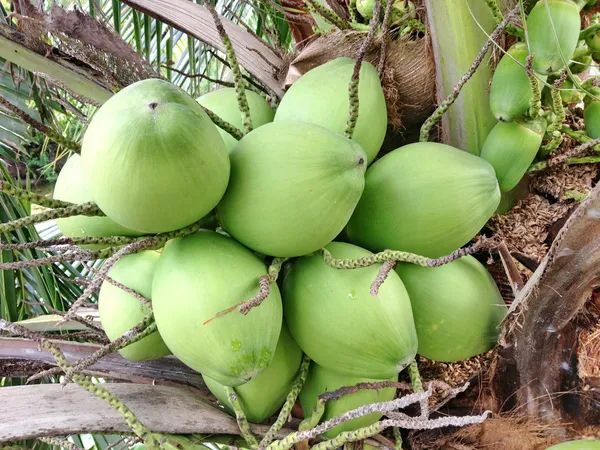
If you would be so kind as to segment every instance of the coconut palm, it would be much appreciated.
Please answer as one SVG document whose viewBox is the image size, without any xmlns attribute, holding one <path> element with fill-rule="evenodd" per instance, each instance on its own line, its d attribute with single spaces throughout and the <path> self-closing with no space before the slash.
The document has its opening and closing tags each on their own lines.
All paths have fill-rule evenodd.
<svg viewBox="0 0 600 450">
<path fill-rule="evenodd" d="M 195 98 L 217 88 L 235 86 L 238 67 L 226 47 L 210 12 L 214 6 L 232 43 L 245 87 L 277 104 L 288 87 L 309 70 L 339 57 L 363 58 L 378 69 L 387 103 L 388 131 L 380 155 L 411 141 L 436 139 L 477 155 L 496 121 L 490 111 L 488 91 L 494 63 L 512 44 L 515 36 L 525 36 L 523 16 L 536 2 L 460 0 L 384 1 L 340 0 L 220 0 L 213 5 L 193 0 L 64 0 L 55 4 L 25 0 L 0 0 L 0 182 L 5 193 L 20 188 L 21 197 L 0 192 L 0 214 L 3 224 L 46 211 L 56 178 L 69 156 L 78 151 L 87 126 L 98 107 L 123 88 L 145 78 L 164 78 Z M 23 385 L 28 376 L 35 376 L 31 383 L 51 388 L 65 378 L 49 355 L 38 350 L 34 335 L 19 339 L 0 335 L 0 412 L 10 410 L 9 401 L 17 409 L 11 441 L 26 448 L 133 448 L 142 433 L 129 422 L 127 427 L 114 410 L 102 424 L 101 401 L 90 408 L 83 391 L 69 383 L 56 404 L 57 417 L 45 431 L 30 425 L 23 411 L 36 397 L 23 389 L 19 397 L 2 388 Z M 99 386 L 110 385 L 143 420 L 167 426 L 162 432 L 189 435 L 180 448 L 239 446 L 237 440 L 210 434 L 240 434 L 236 423 L 223 412 L 203 403 L 214 400 L 196 373 L 172 357 L 150 362 L 128 362 L 114 354 L 84 371 Z M 71 363 L 91 355 L 107 342 L 99 327 L 94 294 L 78 319 L 61 324 L 61 317 L 78 299 L 107 258 L 90 261 L 61 261 L 44 265 L 31 264 L 0 271 L 0 319 L 64 342 L 60 347 Z M 58 255 L 49 248 L 29 248 L 23 244 L 60 238 L 61 233 L 53 220 L 2 233 L 2 241 L 20 248 L 0 251 L 0 264 L 29 261 Z M 536 348 L 532 360 L 540 362 L 540 345 L 532 331 L 511 338 Z M 521 354 L 512 357 L 528 376 L 537 373 Z M 538 402 L 520 396 L 519 401 L 531 408 L 531 415 L 541 416 Z M 586 248 L 571 234 L 555 245 Z M 524 375 L 501 399 L 527 384 Z M 12 431 L 0 418 L 0 448 L 4 434 Z M 41 412 L 33 408 L 29 420 L 39 424 Z M 557 148 L 556 135 L 546 136 L 545 144 Z M 581 207 L 593 210 L 598 194 Z M 68 441 L 57 439 L 36 439 L 51 435 L 68 436 Z M 246 429 L 241 446 L 252 445 Z M 541 323 L 526 315 L 532 330 Z M 569 164 L 595 163 L 597 159 L 573 161 Z M 185 414 L 198 418 L 196 423 L 183 420 Z M 551 273 L 554 267 L 552 257 L 546 262 Z M 574 214 L 575 220 L 594 216 Z M 533 314 L 549 314 L 542 307 Z M 530 397 L 539 392 L 528 386 Z M 515 270 L 502 256 L 506 268 Z M 574 222 L 573 228 L 581 229 L 581 222 Z M 557 301 L 548 293 L 547 302 Z M 436 103 L 443 106 L 434 113 Z"/>
</svg>

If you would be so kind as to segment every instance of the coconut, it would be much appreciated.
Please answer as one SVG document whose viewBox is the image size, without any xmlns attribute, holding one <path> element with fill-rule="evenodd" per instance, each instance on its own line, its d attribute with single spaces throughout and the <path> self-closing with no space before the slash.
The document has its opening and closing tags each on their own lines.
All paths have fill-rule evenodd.
<svg viewBox="0 0 600 450">
<path fill-rule="evenodd" d="M 366 49 L 365 60 L 377 68 L 380 58 L 382 39 L 389 38 L 381 81 L 387 105 L 388 123 L 396 130 L 424 121 L 436 107 L 435 61 L 427 38 L 414 39 L 409 36 L 397 39 L 391 34 L 384 37 L 376 37 Z M 311 41 L 291 62 L 285 85 L 290 85 L 310 70 L 340 57 L 355 58 L 366 36 L 367 32 L 352 30 L 343 30 L 322 35 Z"/>
<path fill-rule="evenodd" d="M 343 387 L 353 386 L 359 383 L 383 381 L 382 380 L 362 377 L 341 375 L 331 370 L 324 368 L 313 362 L 311 366 L 305 383 L 299 395 L 300 402 L 305 418 L 311 417 L 316 405 L 318 396 L 327 392 L 331 392 Z M 396 388 L 384 388 L 377 390 L 360 390 L 354 393 L 345 395 L 339 399 L 327 401 L 321 422 L 324 422 L 346 412 L 369 404 L 394 400 Z M 382 413 L 376 412 L 342 423 L 323 434 L 328 440 L 345 431 L 353 431 L 373 424 L 382 417 Z M 397 375 L 390 377 L 385 381 L 397 381 Z"/>
<path fill-rule="evenodd" d="M 475 237 L 495 211 L 500 201 L 500 191 L 493 167 L 483 159 L 447 145 L 431 142 L 410 144 L 399 148 L 384 156 L 369 168 L 366 175 L 365 191 L 348 225 L 347 230 L 350 241 L 372 251 L 382 251 L 386 249 L 400 250 L 434 258 L 451 253 Z"/>
<path fill-rule="evenodd" d="M 496 344 L 500 329 L 500 324 L 507 312 L 507 308 L 493 279 L 484 266 L 472 256 L 466 256 L 437 268 L 429 268 L 406 263 L 397 264 L 396 270 L 403 282 L 409 294 L 418 338 L 418 354 L 435 361 L 452 362 L 463 360 L 488 351 Z"/>
<path fill-rule="evenodd" d="M 499 186 L 503 192 L 507 192 L 515 188 L 526 173 L 537 154 L 546 130 L 546 119 L 540 118 L 538 119 L 520 120 L 508 123 L 498 122 L 487 136 L 480 153 L 481 158 L 485 159 L 494 167 Z"/>
<path fill-rule="evenodd" d="M 357 143 L 317 125 L 302 122 L 276 121 L 254 130 L 243 137 L 230 155 L 232 167 L 231 180 L 226 192 L 216 211 L 224 229 L 237 240 L 251 249 L 267 255 L 283 257 L 300 256 L 318 250 L 333 240 L 341 231 L 349 219 L 364 189 L 364 174 L 366 163 L 366 155 Z"/>
<path fill-rule="evenodd" d="M 546 450 L 600 450 L 600 440 L 583 440 L 576 440 L 564 442 L 547 448 Z"/>
<path fill-rule="evenodd" d="M 319 365 L 344 375 L 361 376 L 384 379 L 398 373 L 414 359 L 417 347 L 417 340 L 409 298 L 402 282 L 395 272 L 391 272 L 379 290 L 377 298 L 370 294 L 370 286 L 376 278 L 381 265 L 351 270 L 334 269 L 323 261 L 322 255 L 313 255 L 296 259 L 284 277 L 283 288 L 284 314 L 291 333 L 304 352 Z M 368 251 L 348 243 L 334 242 L 326 247 L 335 258 L 358 258 L 372 255 Z"/>
<path fill-rule="evenodd" d="M 579 7 L 571 0 L 546 0 L 537 2 L 527 17 L 528 40 L 530 51 L 534 56 L 532 64 L 533 69 L 540 74 L 546 75 L 560 71 L 568 64 L 576 49 L 579 38 L 581 23 Z"/>
<path fill-rule="evenodd" d="M 168 82 L 156 79 L 147 79 L 130 85 L 111 98 L 96 112 L 84 136 L 81 153 L 84 173 L 94 200 L 106 215 L 121 225 L 138 231 L 150 233 L 170 231 L 184 227 L 202 218 L 214 208 L 224 193 L 228 182 L 230 169 L 227 149 L 218 131 L 200 105 L 185 92 Z"/>
<path fill-rule="evenodd" d="M 282 324 L 282 307 L 278 286 L 274 283 L 270 283 L 270 293 L 260 306 L 252 308 L 246 316 L 235 310 L 235 306 L 257 295 L 260 277 L 267 274 L 267 268 L 262 261 L 236 241 L 218 233 L 206 230 L 201 230 L 194 234 L 172 240 L 165 247 L 157 265 L 152 288 L 154 313 L 158 328 L 165 342 L 171 350 L 184 364 L 226 386 L 238 386 L 247 382 L 264 371 L 273 359 Z M 222 312 L 232 308 L 232 312 L 216 317 Z"/>
<path fill-rule="evenodd" d="M 510 122 L 525 115 L 529 109 L 532 95 L 531 85 L 525 69 L 527 56 L 529 55 L 526 44 L 522 43 L 515 43 L 500 60 L 493 75 L 490 90 L 490 108 L 494 116 L 500 121 Z M 538 85 L 542 88 L 543 84 L 547 79 L 547 75 L 542 75 L 538 81 Z"/>
<path fill-rule="evenodd" d="M 124 227 L 118 224 L 108 217 L 73 216 L 68 218 L 61 218 L 56 220 L 57 225 L 64 236 L 69 238 L 92 237 L 123 236 L 138 236 L 143 234 Z M 54 188 L 53 198 L 59 200 L 77 204 L 81 204 L 93 201 L 92 195 L 85 181 L 81 165 L 81 158 L 79 154 L 73 154 L 67 161 L 60 172 Z M 93 250 L 102 248 L 108 245 L 90 244 L 82 247 Z"/>
<path fill-rule="evenodd" d="M 317 124 L 337 133 L 343 134 L 348 120 L 350 104 L 349 95 L 349 85 L 354 69 L 355 61 L 349 58 L 338 58 L 309 71 L 296 81 L 283 97 L 275 115 L 275 121 L 299 121 Z M 358 93 L 359 102 L 358 117 L 352 139 L 359 143 L 365 152 L 369 163 L 374 160 L 382 145 L 387 127 L 387 115 L 385 99 L 377 71 L 369 62 L 361 65 Z"/>
<path fill-rule="evenodd" d="M 131 294 L 112 284 L 108 281 L 104 281 L 101 287 L 98 300 L 98 308 L 103 328 L 111 341 L 118 339 L 126 332 L 137 325 L 151 310 Z M 147 298 L 151 298 L 153 276 L 160 254 L 153 250 L 123 256 L 107 273 L 110 278 L 137 292 Z M 158 332 L 155 332 L 139 341 L 119 350 L 120 354 L 125 358 L 132 361 L 149 360 L 162 357 L 171 353 Z"/>
<path fill-rule="evenodd" d="M 587 96 L 584 99 L 585 106 L 584 111 L 584 121 L 586 133 L 593 139 L 596 139 L 600 137 L 600 101 L 596 100 L 593 97 Z M 600 89 L 596 88 L 591 88 L 590 91 L 596 98 L 600 97 Z"/>
<path fill-rule="evenodd" d="M 210 110 L 222 119 L 238 128 L 239 130 L 244 131 L 242 116 L 238 106 L 235 88 L 223 88 L 205 94 L 197 99 L 200 104 Z M 266 100 L 258 94 L 246 88 L 245 92 L 250 112 L 250 116 L 253 128 L 257 128 L 265 124 L 273 121 L 274 115 L 274 111 Z M 220 128 L 218 129 L 229 151 L 231 151 L 238 141 L 228 133 Z"/>
<path fill-rule="evenodd" d="M 289 392 L 302 361 L 302 352 L 284 324 L 279 339 L 272 362 L 262 373 L 243 385 L 237 387 L 236 391 L 246 417 L 250 422 L 259 423 L 272 416 L 283 404 Z M 204 374 L 203 379 L 209 389 L 225 407 L 230 414 L 235 416 L 234 412 L 224 386 Z"/>
</svg>

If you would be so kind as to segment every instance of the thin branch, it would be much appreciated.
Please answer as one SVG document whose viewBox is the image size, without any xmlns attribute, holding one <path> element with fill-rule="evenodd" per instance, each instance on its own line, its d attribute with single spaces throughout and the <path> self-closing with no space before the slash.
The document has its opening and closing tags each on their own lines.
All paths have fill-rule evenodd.
<svg viewBox="0 0 600 450">
<path fill-rule="evenodd" d="M 64 147 L 75 151 L 79 153 L 81 149 L 80 145 L 61 135 L 44 124 L 35 119 L 19 108 L 4 98 L 0 96 L 0 105 L 1 105 L 21 119 L 21 120 L 42 133 L 55 142 Z"/>
<path fill-rule="evenodd" d="M 225 30 L 221 20 L 215 8 L 209 0 L 204 0 L 205 5 L 213 18 L 216 28 L 225 48 L 225 52 L 228 60 L 234 77 L 235 89 L 239 107 L 242 117 L 243 124 L 246 132 L 250 132 L 252 129 L 252 124 L 249 107 L 245 91 L 241 70 L 237 60 L 233 46 Z"/>
<path fill-rule="evenodd" d="M 368 34 L 362 43 L 357 53 L 355 65 L 349 86 L 349 114 L 344 135 L 347 139 L 352 139 L 355 127 L 358 120 L 359 108 L 359 97 L 358 92 L 360 71 L 366 52 L 374 38 L 377 30 L 380 18 L 381 0 L 375 0 L 373 16 L 370 22 L 370 26 Z"/>
<path fill-rule="evenodd" d="M 241 140 L 244 135 L 239 129 L 230 123 L 226 121 L 217 115 L 209 109 L 201 105 L 204 110 L 207 114 L 213 123 L 228 133 L 237 140 Z"/>
<path fill-rule="evenodd" d="M 392 8 L 394 3 L 393 0 L 387 0 L 384 16 L 382 28 L 382 41 L 380 51 L 380 56 L 377 68 L 380 78 L 383 78 L 383 74 L 387 55 L 387 48 L 388 42 L 391 38 L 388 33 L 390 24 L 390 19 Z"/>
<path fill-rule="evenodd" d="M 233 387 L 226 386 L 225 389 L 229 400 L 235 413 L 239 429 L 243 438 L 245 439 L 251 450 L 258 449 L 258 442 L 252 432 L 249 424 L 246 418 L 240 401 L 238 396 Z"/>
<path fill-rule="evenodd" d="M 385 261 L 379 271 L 376 278 L 371 285 L 370 290 L 370 295 L 377 297 L 379 292 L 379 290 L 382 285 L 387 278 L 390 272 L 393 271 L 397 261 Z"/>
<path fill-rule="evenodd" d="M 529 169 L 529 173 L 535 172 L 543 170 L 560 165 L 564 163 L 569 163 L 569 160 L 584 153 L 596 145 L 600 144 L 600 138 L 598 138 L 582 144 L 568 151 L 549 159 L 546 161 L 542 161 L 531 165 Z M 598 161 L 592 160 L 589 162 L 596 162 Z"/>
<path fill-rule="evenodd" d="M 17 198 L 17 199 L 27 203 L 31 203 L 48 208 L 65 208 L 73 206 L 75 204 L 58 200 L 50 199 L 30 191 L 22 189 L 6 181 L 0 181 L 0 191 L 10 196 Z"/>
<path fill-rule="evenodd" d="M 456 100 L 464 86 L 473 75 L 482 62 L 485 56 L 495 41 L 497 41 L 507 24 L 519 13 L 520 9 L 518 4 L 504 19 L 496 28 L 480 51 L 468 72 L 461 78 L 454 88 L 452 92 L 436 109 L 432 114 L 424 123 L 421 128 L 419 142 L 428 142 L 430 134 L 433 127 L 442 117 L 445 113 Z"/>
</svg>

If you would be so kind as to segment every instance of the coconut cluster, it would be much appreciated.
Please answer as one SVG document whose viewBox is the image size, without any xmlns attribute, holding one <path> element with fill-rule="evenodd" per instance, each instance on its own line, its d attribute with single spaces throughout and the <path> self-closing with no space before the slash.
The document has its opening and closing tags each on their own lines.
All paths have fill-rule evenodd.
<svg viewBox="0 0 600 450">
<path fill-rule="evenodd" d="M 355 260 L 389 248 L 434 258 L 455 251 L 475 237 L 499 205 L 501 191 L 492 165 L 485 160 L 441 143 L 421 143 L 404 146 L 377 159 L 387 128 L 386 102 L 377 71 L 370 63 L 362 64 L 358 89 L 358 118 L 351 140 L 345 134 L 352 101 L 347 92 L 356 61 L 341 57 L 307 72 L 290 87 L 275 112 L 259 94 L 246 92 L 253 129 L 239 141 L 212 123 L 202 106 L 206 106 L 222 119 L 241 129 L 243 124 L 234 89 L 222 89 L 194 99 L 170 83 L 155 79 L 140 81 L 120 91 L 97 111 L 84 136 L 81 157 L 72 157 L 59 176 L 55 197 L 75 202 L 94 201 L 107 216 L 103 218 L 72 217 L 58 224 L 66 236 L 143 235 L 175 231 L 216 213 L 217 226 L 170 240 L 163 248 L 125 256 L 110 269 L 108 276 L 151 300 L 157 331 L 120 351 L 129 360 L 155 359 L 170 353 L 201 374 L 209 388 L 229 412 L 231 408 L 226 387 L 234 387 L 249 421 L 262 422 L 280 409 L 306 355 L 313 362 L 299 399 L 306 416 L 310 415 L 319 394 L 361 382 L 397 380 L 399 374 L 418 354 L 440 361 L 458 361 L 493 348 L 506 309 L 497 288 L 484 266 L 470 255 L 438 268 L 426 268 L 404 263 L 391 270 L 375 294 L 371 288 L 383 266 L 337 269 L 323 259 L 324 252 L 337 261 Z M 106 280 L 99 294 L 100 319 L 110 339 L 114 340 L 151 312 L 148 306 Z M 327 403 L 322 421 L 367 403 L 393 399 L 396 390 L 361 391 Z M 381 417 L 376 413 L 331 429 L 327 437 L 373 423 Z M 260 304 L 239 312 L 237 306 L 256 297 L 260 285 Z M 284 264 L 279 279 L 269 276 L 270 264 Z"/>
</svg>

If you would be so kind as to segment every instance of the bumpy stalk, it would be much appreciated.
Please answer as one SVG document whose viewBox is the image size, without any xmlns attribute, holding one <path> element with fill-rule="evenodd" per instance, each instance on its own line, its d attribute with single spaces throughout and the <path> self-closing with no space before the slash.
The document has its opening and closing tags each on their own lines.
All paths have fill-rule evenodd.
<svg viewBox="0 0 600 450">
<path fill-rule="evenodd" d="M 0 191 L 17 199 L 27 203 L 33 203 L 48 208 L 64 208 L 72 206 L 74 205 L 68 202 L 57 200 L 47 198 L 30 191 L 22 189 L 6 181 L 0 181 Z"/>
<path fill-rule="evenodd" d="M 4 98 L 0 96 L 0 104 L 17 116 L 26 123 L 44 134 L 53 141 L 62 146 L 68 149 L 80 152 L 81 146 L 77 143 L 61 135 L 49 127 L 30 116 L 24 111 Z"/>
<path fill-rule="evenodd" d="M 353 259 L 335 259 L 327 249 L 322 249 L 323 259 L 326 264 L 337 269 L 354 269 L 372 266 L 373 265 L 383 263 L 387 261 L 406 262 L 426 267 L 437 267 L 451 262 L 464 256 L 473 254 L 485 249 L 494 248 L 492 243 L 482 239 L 471 246 L 459 249 L 449 255 L 438 258 L 429 258 L 412 253 L 399 251 L 387 250 L 364 257 Z"/>
<path fill-rule="evenodd" d="M 262 439 L 258 448 L 259 450 L 263 450 L 272 442 L 276 435 L 286 423 L 293 407 L 302 388 L 306 379 L 311 360 L 305 354 L 302 363 L 291 389 L 281 410 L 275 423 L 270 428 L 266 435 Z"/>
<path fill-rule="evenodd" d="M 333 11 L 325 7 L 315 0 L 307 0 L 306 4 L 310 12 L 317 14 L 322 17 L 325 21 L 341 30 L 345 30 L 350 27 Z"/>
<path fill-rule="evenodd" d="M 21 228 L 27 227 L 32 225 L 50 220 L 80 215 L 89 216 L 104 216 L 104 213 L 99 209 L 95 203 L 90 202 L 79 205 L 72 205 L 68 207 L 54 209 L 18 219 L 5 223 L 0 224 L 0 233 L 6 233 Z"/>
<path fill-rule="evenodd" d="M 233 74 L 238 105 L 241 113 L 244 127 L 247 133 L 248 132 L 252 131 L 252 124 L 249 107 L 245 91 L 243 76 L 239 65 L 238 64 L 234 49 L 230 39 L 226 32 L 221 20 L 213 5 L 209 0 L 205 0 L 204 4 L 211 14 L 219 35 L 224 46 L 228 61 Z"/>
<path fill-rule="evenodd" d="M 409 366 L 409 374 L 411 381 L 411 385 L 414 392 L 424 392 L 424 390 L 417 363 L 414 359 Z"/>
<path fill-rule="evenodd" d="M 403 442 L 403 440 L 401 435 L 400 430 L 397 426 L 393 428 L 393 433 L 395 441 L 395 450 L 402 450 Z"/>
<path fill-rule="evenodd" d="M 109 404 L 114 409 L 118 411 L 132 431 L 143 440 L 147 448 L 153 450 L 161 450 L 160 444 L 146 426 L 142 424 L 132 411 L 120 400 L 104 388 L 93 383 L 90 377 L 78 374 L 74 374 L 72 378 L 74 382 L 90 393 L 103 400 Z M 53 356 L 57 363 L 63 371 L 68 372 L 71 367 L 61 350 L 53 344 L 44 340 L 43 345 Z"/>
<path fill-rule="evenodd" d="M 472 64 L 469 70 L 458 82 L 449 96 L 443 101 L 440 104 L 432 114 L 425 122 L 421 128 L 420 137 L 420 142 L 427 142 L 433 127 L 443 116 L 457 99 L 462 89 L 467 82 L 474 74 L 483 61 L 487 53 L 491 47 L 498 39 L 502 33 L 505 27 L 517 13 L 520 7 L 516 6 L 496 28 L 490 36 Z"/>
<path fill-rule="evenodd" d="M 533 55 L 529 55 L 526 60 L 526 70 L 527 76 L 529 80 L 531 89 L 531 94 L 529 114 L 532 119 L 534 119 L 538 117 L 540 113 L 542 104 L 541 103 L 541 91 L 537 76 L 537 74 L 533 71 L 532 67 Z"/>
<path fill-rule="evenodd" d="M 376 31 L 379 23 L 381 6 L 381 0 L 375 0 L 373 16 L 370 22 L 369 32 L 358 50 L 354 69 L 349 86 L 349 102 L 350 106 L 349 111 L 349 117 L 346 124 L 345 137 L 349 139 L 352 139 L 358 118 L 359 108 L 359 97 L 358 93 L 360 70 L 367 50 L 375 36 Z"/>
<path fill-rule="evenodd" d="M 562 134 L 560 132 L 562 125 L 566 118 L 565 109 L 562 102 L 562 98 L 560 94 L 560 89 L 562 84 L 566 78 L 566 72 L 564 72 L 560 78 L 554 82 L 554 87 L 551 91 L 552 103 L 552 107 L 554 114 L 554 119 L 548 127 L 546 132 L 552 135 L 552 139 L 546 144 L 542 146 L 540 152 L 543 157 L 559 147 L 563 140 Z"/>
<path fill-rule="evenodd" d="M 238 141 L 242 138 L 244 134 L 236 127 L 230 123 L 217 116 L 214 112 L 203 106 L 202 107 L 209 117 L 214 124 L 228 133 Z"/>
<path fill-rule="evenodd" d="M 242 436 L 250 447 L 250 449 L 258 449 L 258 442 L 252 432 L 249 424 L 243 411 L 241 403 L 237 394 L 234 388 L 226 386 L 228 387 L 225 387 L 227 395 L 229 399 L 236 416 L 236 419 Z"/>
</svg>

